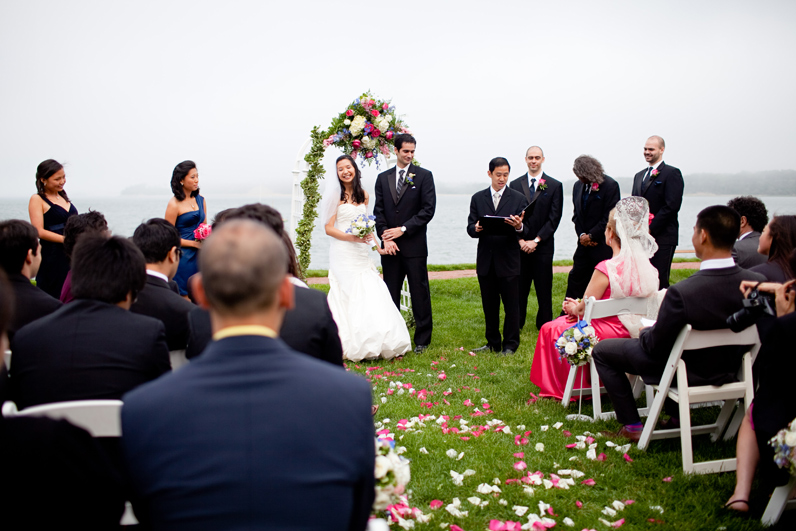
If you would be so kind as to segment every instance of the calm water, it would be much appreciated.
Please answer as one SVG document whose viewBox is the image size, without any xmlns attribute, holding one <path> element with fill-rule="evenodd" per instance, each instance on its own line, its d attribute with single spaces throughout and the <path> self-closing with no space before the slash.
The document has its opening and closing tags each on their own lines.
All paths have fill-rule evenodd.
<svg viewBox="0 0 796 531">
<path fill-rule="evenodd" d="M 429 264 L 475 263 L 477 242 L 466 234 L 466 226 L 470 200 L 470 195 L 440 195 L 437 199 L 437 211 L 428 229 L 429 249 Z M 108 220 L 111 229 L 116 235 L 130 236 L 138 224 L 152 217 L 163 217 L 169 197 L 107 197 L 73 198 L 79 211 L 86 212 L 89 208 L 103 213 Z M 707 206 L 726 203 L 733 196 L 686 196 L 679 214 L 680 226 L 680 248 L 687 249 L 693 248 L 690 241 L 696 214 Z M 556 235 L 556 259 L 571 259 L 577 242 L 574 227 L 571 221 L 572 209 L 571 197 L 564 197 L 564 215 Z M 316 224 L 313 238 L 311 269 L 327 269 L 329 241 L 322 228 Z M 29 219 L 27 211 L 28 198 L 1 198 L 0 203 L 0 219 Z M 217 211 L 256 201 L 252 197 L 232 196 L 207 197 L 210 221 Z M 770 214 L 796 214 L 796 200 L 792 197 L 759 197 L 766 204 Z M 262 197 L 261 202 L 269 204 L 280 211 L 287 220 L 290 214 L 290 196 Z M 378 264 L 378 254 L 374 252 L 373 257 Z"/>
</svg>

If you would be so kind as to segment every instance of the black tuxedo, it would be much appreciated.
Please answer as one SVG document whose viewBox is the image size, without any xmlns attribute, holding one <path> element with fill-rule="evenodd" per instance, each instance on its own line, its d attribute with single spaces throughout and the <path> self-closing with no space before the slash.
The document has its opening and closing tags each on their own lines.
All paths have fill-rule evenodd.
<svg viewBox="0 0 796 531">
<path fill-rule="evenodd" d="M 573 258 L 573 266 L 568 276 L 566 296 L 575 299 L 582 298 L 592 276 L 594 268 L 599 262 L 611 258 L 612 250 L 605 242 L 604 234 L 610 211 L 620 199 L 620 189 L 618 183 L 609 176 L 604 175 L 604 182 L 598 185 L 598 190 L 590 188 L 585 204 L 583 200 L 584 192 L 587 187 L 579 180 L 574 184 L 573 191 L 574 216 L 573 220 L 578 237 L 582 234 L 588 234 L 592 242 L 597 242 L 596 246 L 583 246 L 578 242 Z"/>
<path fill-rule="evenodd" d="M 754 230 L 744 238 L 736 241 L 733 248 L 732 253 L 733 258 L 738 266 L 742 268 L 747 269 L 766 263 L 768 259 L 767 255 L 756 252 L 759 246 L 759 241 L 760 233 Z"/>
<path fill-rule="evenodd" d="M 671 264 L 678 241 L 679 233 L 678 213 L 682 203 L 684 188 L 684 183 L 681 171 L 675 167 L 666 165 L 662 160 L 657 168 L 658 174 L 649 178 L 645 184 L 643 181 L 648 168 L 637 173 L 634 178 L 632 195 L 644 197 L 649 202 L 650 212 L 654 217 L 649 227 L 650 233 L 655 239 L 659 249 L 650 261 L 659 273 L 660 289 L 668 287 Z"/>
<path fill-rule="evenodd" d="M 62 303 L 31 283 L 29 279 L 20 273 L 8 275 L 14 294 L 15 301 L 13 314 L 8 331 L 9 339 L 13 338 L 15 332 L 19 329 L 31 322 L 55 311 L 61 307 Z"/>
<path fill-rule="evenodd" d="M 188 313 L 196 306 L 171 290 L 169 284 L 161 279 L 148 274 L 145 287 L 138 295 L 136 302 L 130 308 L 131 312 L 156 318 L 164 323 L 166 335 L 166 339 L 169 350 L 185 350 L 188 342 L 189 329 L 188 324 Z"/>
<path fill-rule="evenodd" d="M 626 425 L 640 422 L 632 392 L 626 373 L 641 375 L 647 383 L 658 383 L 677 337 L 684 326 L 689 323 L 696 330 L 727 329 L 726 318 L 742 307 L 743 296 L 739 289 L 742 280 L 764 280 L 761 275 L 734 266 L 727 268 L 702 270 L 669 288 L 660 308 L 657 321 L 652 327 L 642 330 L 639 339 L 608 339 L 600 342 L 593 351 L 597 370 L 614 405 L 619 422 Z M 707 349 L 684 352 L 682 358 L 687 364 L 689 384 L 694 385 L 720 385 L 734 381 L 743 355 L 742 350 L 734 347 L 714 347 Z M 676 416 L 676 410 L 667 408 L 667 412 Z"/>
<path fill-rule="evenodd" d="M 94 300 L 77 299 L 54 312 L 29 324 L 17 331 L 12 344 L 13 353 L 10 374 L 10 394 L 20 410 L 35 405 L 62 401 L 92 399 L 120 399 L 124 393 L 169 371 L 170 364 L 163 323 L 157 320 L 143 315 L 137 315 L 113 305 Z"/>
<path fill-rule="evenodd" d="M 279 335 L 282 340 L 294 350 L 338 366 L 343 366 L 342 355 L 342 346 L 339 338 L 338 329 L 330 311 L 325 294 L 318 290 L 294 287 L 295 307 L 286 313 Z M 212 332 L 209 312 L 201 308 L 195 308 L 188 315 L 191 333 L 185 357 L 190 359 L 200 355 L 212 340 Z"/>
<path fill-rule="evenodd" d="M 523 328 L 526 320 L 528 299 L 532 283 L 534 284 L 538 303 L 538 310 L 536 318 L 536 325 L 539 329 L 543 324 L 552 320 L 552 283 L 553 279 L 552 266 L 554 251 L 554 234 L 558 227 L 562 216 L 563 206 L 563 187 L 561 182 L 543 173 L 535 185 L 535 191 L 531 193 L 527 173 L 510 183 L 509 187 L 524 194 L 526 201 L 532 205 L 533 212 L 525 217 L 524 224 L 527 228 L 528 239 L 532 240 L 538 236 L 541 240 L 532 254 L 521 252 L 521 271 L 519 281 L 519 327 Z M 539 182 L 544 180 L 544 190 L 540 188 Z"/>
<path fill-rule="evenodd" d="M 524 195 L 508 187 L 504 188 L 500 202 L 495 209 L 491 187 L 472 195 L 468 220 L 467 231 L 472 238 L 478 238 L 476 270 L 478 276 L 485 319 L 485 332 L 487 344 L 492 350 L 499 351 L 509 349 L 516 351 L 519 345 L 519 304 L 518 293 L 520 269 L 520 250 L 518 238 L 528 238 L 528 227 L 523 224 L 521 232 L 517 232 L 509 227 L 506 234 L 490 234 L 486 231 L 476 232 L 475 227 L 480 217 L 490 215 L 504 216 L 519 215 L 527 205 Z M 501 298 L 505 311 L 502 343 L 499 326 L 499 314 Z"/>
<path fill-rule="evenodd" d="M 376 198 L 374 208 L 377 234 L 381 238 L 385 230 L 404 226 L 406 230 L 401 237 L 394 240 L 400 251 L 394 256 L 384 254 L 381 258 L 384 281 L 387 285 L 396 307 L 400 307 L 400 292 L 405 276 L 408 280 L 416 326 L 414 338 L 416 345 L 427 345 L 431 342 L 432 328 L 432 313 L 427 270 L 427 259 L 428 253 L 426 233 L 428 224 L 434 216 L 436 205 L 435 189 L 432 172 L 410 163 L 404 178 L 412 177 L 413 183 L 405 182 L 399 196 L 397 192 L 397 167 L 378 174 L 374 190 Z"/>
</svg>

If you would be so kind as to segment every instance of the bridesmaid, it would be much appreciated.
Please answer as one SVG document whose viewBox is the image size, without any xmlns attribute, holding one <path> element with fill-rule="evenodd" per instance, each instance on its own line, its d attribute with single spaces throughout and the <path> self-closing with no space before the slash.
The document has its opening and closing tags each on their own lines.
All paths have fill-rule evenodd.
<svg viewBox="0 0 796 531">
<path fill-rule="evenodd" d="M 31 224 L 37 229 L 42 248 L 42 262 L 36 277 L 37 286 L 56 299 L 60 297 L 63 284 L 70 268 L 63 246 L 63 233 L 66 220 L 71 216 L 79 214 L 76 207 L 71 203 L 64 188 L 66 180 L 63 166 L 52 158 L 39 163 L 36 174 L 37 193 L 29 199 L 29 213 Z"/>
<path fill-rule="evenodd" d="M 193 161 L 183 161 L 174 168 L 171 184 L 174 197 L 170 199 L 164 217 L 178 229 L 181 239 L 181 245 L 183 253 L 174 280 L 178 285 L 181 295 L 188 296 L 187 282 L 191 276 L 198 272 L 198 251 L 201 247 L 201 242 L 195 240 L 194 231 L 201 223 L 206 223 L 206 202 L 199 192 L 199 186 L 198 171 Z"/>
</svg>

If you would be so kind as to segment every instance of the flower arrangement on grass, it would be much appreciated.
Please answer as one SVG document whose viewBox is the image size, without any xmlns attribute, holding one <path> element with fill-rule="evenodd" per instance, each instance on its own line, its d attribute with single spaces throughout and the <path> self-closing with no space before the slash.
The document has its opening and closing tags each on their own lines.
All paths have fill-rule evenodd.
<svg viewBox="0 0 796 531">
<path fill-rule="evenodd" d="M 596 335 L 594 328 L 588 325 L 587 321 L 580 321 L 564 331 L 558 339 L 556 345 L 560 359 L 566 360 L 571 366 L 579 366 L 587 364 L 591 358 L 593 348 L 599 340 Z"/>
<path fill-rule="evenodd" d="M 351 234 L 363 239 L 375 232 L 375 216 L 372 215 L 360 214 L 352 221 L 348 229 L 345 230 L 346 233 Z M 379 248 L 374 244 L 371 248 L 375 251 Z"/>
<path fill-rule="evenodd" d="M 771 439 L 769 443 L 775 450 L 774 460 L 780 468 L 788 468 L 791 475 L 796 476 L 796 418 L 787 427 L 779 431 L 776 436 Z"/>
</svg>

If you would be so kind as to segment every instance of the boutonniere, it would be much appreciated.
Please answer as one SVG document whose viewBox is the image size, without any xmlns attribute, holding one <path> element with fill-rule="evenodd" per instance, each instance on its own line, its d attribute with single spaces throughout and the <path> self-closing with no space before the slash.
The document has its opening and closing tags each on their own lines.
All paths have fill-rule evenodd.
<svg viewBox="0 0 796 531">
<path fill-rule="evenodd" d="M 651 213 L 649 213 L 648 224 L 651 224 L 655 216 Z"/>
<path fill-rule="evenodd" d="M 545 179 L 541 178 L 539 182 L 539 187 L 537 187 L 541 190 L 546 190 L 548 185 L 546 183 Z"/>
<path fill-rule="evenodd" d="M 415 185 L 414 180 L 415 174 L 413 173 L 409 173 L 406 179 L 406 183 L 407 183 L 414 188 L 415 188 Z"/>
<path fill-rule="evenodd" d="M 651 177 L 655 177 L 659 175 L 660 173 L 661 172 L 657 169 L 653 169 L 651 173 Z"/>
<path fill-rule="evenodd" d="M 591 190 L 592 192 L 596 192 L 599 191 L 599 185 L 597 182 L 593 182 L 591 186 Z"/>
</svg>

